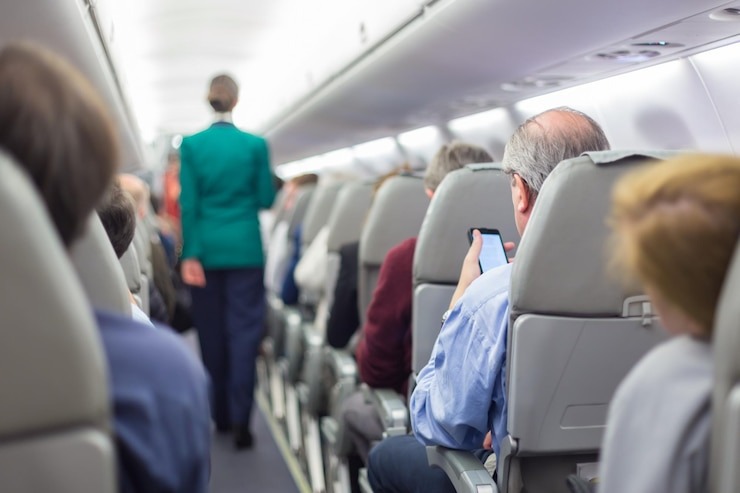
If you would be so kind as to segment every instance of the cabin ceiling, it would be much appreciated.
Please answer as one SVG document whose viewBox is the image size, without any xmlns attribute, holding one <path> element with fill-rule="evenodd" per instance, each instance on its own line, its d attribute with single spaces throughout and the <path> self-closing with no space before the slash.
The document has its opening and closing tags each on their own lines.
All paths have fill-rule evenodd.
<svg viewBox="0 0 740 493">
<path fill-rule="evenodd" d="M 740 10 L 740 0 L 623 0 L 619 1 L 565 0 L 268 0 L 26 0 L 0 6 L 0 41 L 26 37 L 48 43 L 76 62 L 111 101 L 122 128 L 127 165 L 136 166 L 141 155 L 138 135 L 147 143 L 159 136 L 193 132 L 208 124 L 211 114 L 205 101 L 208 79 L 219 72 L 231 73 L 240 81 L 242 92 L 234 119 L 239 126 L 268 135 L 276 164 L 284 163 L 512 103 L 522 99 L 678 57 L 738 39 L 740 22 L 712 20 L 708 14 L 731 6 Z M 91 24 L 83 24 L 79 15 L 90 16 L 103 45 L 90 44 Z M 675 44 L 633 47 L 636 42 L 662 42 Z"/>
</svg>

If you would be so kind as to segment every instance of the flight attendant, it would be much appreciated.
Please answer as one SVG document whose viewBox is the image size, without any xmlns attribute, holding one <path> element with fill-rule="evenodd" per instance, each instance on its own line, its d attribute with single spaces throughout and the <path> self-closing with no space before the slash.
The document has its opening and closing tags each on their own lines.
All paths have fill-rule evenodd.
<svg viewBox="0 0 740 493">
<path fill-rule="evenodd" d="M 236 449 L 250 448 L 253 443 L 250 420 L 255 383 L 255 362 L 262 334 L 265 304 L 263 280 L 264 254 L 261 241 L 258 210 L 271 207 L 275 194 L 270 168 L 267 142 L 261 137 L 241 131 L 232 122 L 232 111 L 238 100 L 238 85 L 228 75 L 220 75 L 211 80 L 208 101 L 215 113 L 215 122 L 208 128 L 184 139 L 181 146 L 180 195 L 183 240 L 182 261 L 182 279 L 191 286 L 193 320 L 198 333 L 203 360 L 213 382 L 212 413 L 218 431 L 222 433 L 233 432 Z"/>
</svg>

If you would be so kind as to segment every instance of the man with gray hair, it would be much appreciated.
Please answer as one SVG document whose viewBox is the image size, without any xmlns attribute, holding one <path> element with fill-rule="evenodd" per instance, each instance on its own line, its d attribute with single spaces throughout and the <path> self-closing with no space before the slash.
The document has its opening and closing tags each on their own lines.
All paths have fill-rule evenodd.
<svg viewBox="0 0 740 493">
<path fill-rule="evenodd" d="M 356 353 L 360 378 L 367 385 L 374 388 L 392 388 L 405 397 L 407 390 L 408 378 L 411 372 L 411 325 L 413 257 L 416 243 L 416 236 L 405 240 L 391 249 L 384 259 L 373 296 L 367 310 L 366 319 Z M 427 168 L 424 179 L 425 192 L 431 198 L 444 177 L 451 172 L 471 163 L 492 162 L 492 157 L 482 148 L 461 142 L 455 141 L 440 147 Z M 374 408 L 365 403 L 362 392 L 358 392 L 345 401 L 342 414 L 358 454 L 364 462 L 367 458 L 371 443 L 382 438 L 383 427 Z"/>
<path fill-rule="evenodd" d="M 481 235 L 476 230 L 472 245 L 464 260 L 459 281 L 429 362 L 420 373 L 410 403 L 411 422 L 415 437 L 409 436 L 393 437 L 382 442 L 370 452 L 368 476 L 375 493 L 400 492 L 455 492 L 453 487 L 443 471 L 428 467 L 424 445 L 439 445 L 462 450 L 491 449 L 498 456 L 501 440 L 507 435 L 507 408 L 505 386 L 506 354 L 511 263 L 481 274 L 478 261 L 482 245 Z M 609 149 L 609 143 L 599 125 L 587 115 L 569 108 L 561 107 L 546 111 L 529 119 L 519 126 L 507 144 L 503 160 L 503 169 L 511 178 L 511 190 L 516 225 L 519 233 L 523 234 L 544 181 L 558 163 L 586 152 Z M 482 459 L 491 452 L 480 451 L 477 455 Z"/>
</svg>

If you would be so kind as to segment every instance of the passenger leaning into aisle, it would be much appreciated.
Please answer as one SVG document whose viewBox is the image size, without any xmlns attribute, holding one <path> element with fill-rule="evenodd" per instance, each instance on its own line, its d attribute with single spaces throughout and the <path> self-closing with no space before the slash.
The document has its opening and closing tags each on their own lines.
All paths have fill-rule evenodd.
<svg viewBox="0 0 740 493">
<path fill-rule="evenodd" d="M 207 378 L 201 365 L 178 337 L 168 330 L 154 330 L 125 316 L 94 310 L 106 358 L 113 413 L 113 431 L 117 448 L 119 491 L 123 493 L 162 491 L 182 493 L 205 493 L 208 487 L 210 451 L 210 418 L 208 400 Z M 63 244 L 68 248 L 81 236 L 91 214 L 113 180 L 118 164 L 118 143 L 113 124 L 102 101 L 93 88 L 73 67 L 50 52 L 30 44 L 8 44 L 0 52 L 0 148 L 10 153 L 30 176 L 44 203 Z"/>
<path fill-rule="evenodd" d="M 636 365 L 618 387 L 610 407 L 602 452 L 599 493 L 699 493 L 707 490 L 711 416 L 710 407 L 713 384 L 712 332 L 719 295 L 740 234 L 740 158 L 718 156 L 686 155 L 640 169 L 624 177 L 614 189 L 610 222 L 613 230 L 613 268 L 628 280 L 638 281 L 649 295 L 666 331 L 674 337 L 650 352 Z"/>
<path fill-rule="evenodd" d="M 136 217 L 133 200 L 127 193 L 123 191 L 118 183 L 114 181 L 103 199 L 96 208 L 97 212 L 118 259 L 120 260 L 132 244 L 136 228 Z M 129 292 L 133 320 L 153 326 L 151 320 L 135 301 L 133 295 Z"/>
<path fill-rule="evenodd" d="M 506 434 L 507 413 L 505 386 L 506 343 L 511 265 L 506 265 L 481 274 L 477 260 L 483 243 L 478 232 L 463 263 L 459 282 L 450 304 L 450 309 L 434 347 L 430 361 L 420 373 L 409 405 L 414 436 L 393 437 L 383 441 L 370 452 L 367 476 L 376 493 L 397 492 L 455 492 L 453 487 L 442 470 L 429 468 L 424 445 L 441 445 L 455 449 L 472 450 L 480 449 L 489 439 L 494 453 L 498 454 L 500 442 Z M 511 178 L 511 189 L 517 229 L 523 234 L 544 180 L 558 163 L 586 152 L 609 149 L 609 143 L 600 126 L 587 115 L 569 108 L 555 108 L 531 118 L 518 127 L 507 144 L 502 162 L 504 170 Z M 479 453 L 479 458 L 484 459 L 487 453 Z"/>
</svg>

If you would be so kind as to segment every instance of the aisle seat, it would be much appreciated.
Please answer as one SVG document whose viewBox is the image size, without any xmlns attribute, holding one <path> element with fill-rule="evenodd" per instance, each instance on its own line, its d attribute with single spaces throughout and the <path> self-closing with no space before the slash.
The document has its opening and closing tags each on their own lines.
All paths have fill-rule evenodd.
<svg viewBox="0 0 740 493">
<path fill-rule="evenodd" d="M 41 201 L 26 175 L 6 155 L 0 155 L 0 228 L 7 233 L 0 236 L 0 258 L 4 259 L 0 281 L 0 395 L 4 396 L 0 414 L 0 490 L 10 492 L 42 492 L 75 493 L 85 491 L 112 493 L 116 491 L 116 466 L 104 355 L 97 329 L 82 288 Z"/>
<path fill-rule="evenodd" d="M 607 218 L 612 186 L 619 177 L 650 159 L 665 158 L 673 154 L 664 152 L 606 151 L 590 153 L 560 163 L 545 181 L 517 253 L 513 268 L 510 292 L 510 318 L 507 342 L 508 435 L 501 441 L 501 453 L 497 460 L 497 485 L 485 474 L 479 462 L 470 460 L 470 453 L 431 447 L 427 449 L 430 463 L 445 470 L 459 492 L 498 491 L 509 493 L 530 492 L 566 493 L 564 479 L 569 474 L 580 474 L 587 478 L 597 469 L 598 455 L 611 396 L 619 383 L 639 359 L 665 337 L 648 299 L 640 292 L 626 287 L 607 271 Z"/>
</svg>

